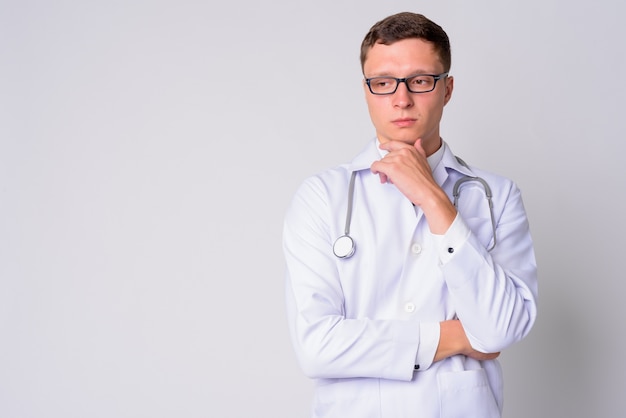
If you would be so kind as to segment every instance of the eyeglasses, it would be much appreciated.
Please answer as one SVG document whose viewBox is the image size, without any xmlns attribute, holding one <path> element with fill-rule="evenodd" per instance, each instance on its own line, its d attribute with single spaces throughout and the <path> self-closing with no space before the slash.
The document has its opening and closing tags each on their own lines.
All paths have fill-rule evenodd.
<svg viewBox="0 0 626 418">
<path fill-rule="evenodd" d="M 420 74 L 405 78 L 383 77 L 378 77 L 366 78 L 365 80 L 372 94 L 379 95 L 387 95 L 395 93 L 400 83 L 405 83 L 409 92 L 416 93 L 426 93 L 434 90 L 437 81 L 448 76 L 448 72 L 436 75 L 430 74 Z"/>
</svg>

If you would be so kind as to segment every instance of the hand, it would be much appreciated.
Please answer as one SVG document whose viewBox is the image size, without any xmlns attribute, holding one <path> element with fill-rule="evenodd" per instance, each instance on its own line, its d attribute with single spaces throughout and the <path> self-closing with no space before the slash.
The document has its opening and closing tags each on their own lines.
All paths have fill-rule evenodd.
<svg viewBox="0 0 626 418">
<path fill-rule="evenodd" d="M 389 141 L 380 145 L 381 149 L 389 151 L 387 155 L 380 160 L 376 161 L 371 165 L 371 169 L 374 174 L 378 174 L 382 183 L 391 183 L 414 204 L 422 209 L 427 220 L 432 234 L 444 234 L 456 217 L 456 210 L 448 197 L 434 179 L 420 138 L 412 145 L 398 141 Z"/>
<path fill-rule="evenodd" d="M 374 162 L 371 166 L 372 173 L 379 175 L 381 183 L 392 183 L 410 200 L 418 206 L 420 202 L 420 191 L 426 189 L 427 184 L 429 187 L 437 186 L 432 176 L 431 170 L 427 160 L 426 154 L 421 145 L 421 140 L 419 139 L 412 145 L 398 141 L 389 141 L 380 145 L 380 149 L 388 151 L 388 154 L 380 160 Z"/>
<path fill-rule="evenodd" d="M 438 361 L 456 355 L 461 354 L 477 360 L 491 360 L 497 358 L 501 352 L 491 353 L 482 353 L 472 348 L 460 321 L 458 320 L 448 320 L 440 323 L 440 341 L 433 361 Z"/>
</svg>

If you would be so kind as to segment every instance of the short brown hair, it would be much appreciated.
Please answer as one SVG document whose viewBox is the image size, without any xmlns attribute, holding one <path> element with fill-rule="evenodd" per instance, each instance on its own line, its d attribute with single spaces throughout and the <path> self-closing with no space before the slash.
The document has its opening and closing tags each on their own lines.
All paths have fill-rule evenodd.
<svg viewBox="0 0 626 418">
<path fill-rule="evenodd" d="M 362 70 L 369 51 L 376 43 L 388 45 L 400 40 L 413 38 L 422 39 L 432 43 L 444 67 L 444 72 L 449 72 L 451 65 L 451 52 L 449 39 L 445 31 L 438 25 L 424 16 L 419 14 L 408 12 L 403 12 L 390 16 L 374 24 L 365 37 L 361 45 L 360 61 Z"/>
</svg>

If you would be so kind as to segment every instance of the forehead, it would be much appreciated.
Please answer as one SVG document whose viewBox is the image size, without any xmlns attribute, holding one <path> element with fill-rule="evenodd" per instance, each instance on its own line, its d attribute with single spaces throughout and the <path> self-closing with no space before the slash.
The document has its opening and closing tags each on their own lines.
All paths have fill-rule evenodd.
<svg viewBox="0 0 626 418">
<path fill-rule="evenodd" d="M 389 75 L 404 76 L 419 73 L 428 73 L 437 74 L 443 72 L 443 65 L 432 43 L 421 39 L 413 38 L 397 41 L 388 45 L 377 43 L 372 46 L 368 52 L 363 68 L 365 75 L 369 77 L 380 75 Z"/>
</svg>

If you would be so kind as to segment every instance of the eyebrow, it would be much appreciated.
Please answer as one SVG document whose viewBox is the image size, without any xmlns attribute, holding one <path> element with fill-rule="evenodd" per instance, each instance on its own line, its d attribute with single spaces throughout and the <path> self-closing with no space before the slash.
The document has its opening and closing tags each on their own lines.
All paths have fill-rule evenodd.
<svg viewBox="0 0 626 418">
<path fill-rule="evenodd" d="M 440 73 L 423 70 L 416 70 L 411 72 L 405 77 L 412 77 L 418 75 L 436 75 Z M 370 76 L 366 76 L 366 78 L 382 77 L 401 78 L 406 78 L 404 77 L 396 77 L 389 72 L 384 72 L 374 73 Z"/>
</svg>

